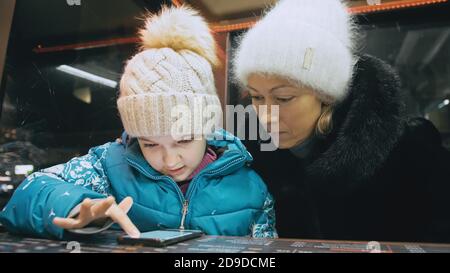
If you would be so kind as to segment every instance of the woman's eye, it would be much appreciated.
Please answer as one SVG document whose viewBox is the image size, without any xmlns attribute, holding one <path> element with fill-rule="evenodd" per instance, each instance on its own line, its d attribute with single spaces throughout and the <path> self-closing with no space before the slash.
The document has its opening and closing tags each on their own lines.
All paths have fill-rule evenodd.
<svg viewBox="0 0 450 273">
<path fill-rule="evenodd" d="M 186 140 L 181 140 L 177 142 L 180 144 L 185 144 L 189 143 L 193 141 L 192 139 L 184 139 Z"/>
<path fill-rule="evenodd" d="M 284 103 L 282 102 L 287 102 L 291 101 L 294 97 L 281 97 L 277 98 L 278 101 Z"/>
<path fill-rule="evenodd" d="M 144 147 L 147 148 L 151 148 L 157 146 L 157 144 L 144 144 Z"/>
</svg>

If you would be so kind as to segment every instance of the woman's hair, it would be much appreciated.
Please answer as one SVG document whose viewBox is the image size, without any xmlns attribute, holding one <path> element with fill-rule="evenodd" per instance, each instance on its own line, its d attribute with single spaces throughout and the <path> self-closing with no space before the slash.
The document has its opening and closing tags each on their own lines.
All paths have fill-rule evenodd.
<svg viewBox="0 0 450 273">
<path fill-rule="evenodd" d="M 322 107 L 322 112 L 317 122 L 316 127 L 316 135 L 323 136 L 327 135 L 328 134 L 332 131 L 333 123 L 332 124 L 333 105 L 331 104 L 323 104 Z"/>
</svg>

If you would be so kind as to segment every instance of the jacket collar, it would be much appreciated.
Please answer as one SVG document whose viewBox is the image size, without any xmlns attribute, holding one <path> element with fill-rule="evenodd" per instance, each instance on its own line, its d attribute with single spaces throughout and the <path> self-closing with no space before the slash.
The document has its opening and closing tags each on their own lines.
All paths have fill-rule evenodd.
<svg viewBox="0 0 450 273">
<path fill-rule="evenodd" d="M 333 115 L 333 131 L 327 138 L 322 140 L 323 148 L 318 157 L 308 168 L 308 172 L 316 181 L 318 187 L 339 191 L 349 189 L 373 176 L 376 171 L 380 169 L 401 137 L 403 130 L 403 107 L 400 95 L 400 82 L 398 76 L 390 66 L 377 58 L 366 55 L 362 55 L 357 63 L 348 95 L 343 101 L 336 106 Z M 322 184 L 327 184 L 324 188 Z"/>
<path fill-rule="evenodd" d="M 222 129 L 215 132 L 207 138 L 207 145 L 221 151 L 222 153 L 218 155 L 218 159 L 207 166 L 200 172 L 202 173 L 206 172 L 213 176 L 223 176 L 233 172 L 240 168 L 245 164 L 249 165 L 253 158 L 239 139 L 226 131 Z M 161 179 L 165 177 L 165 175 L 163 175 L 150 166 L 142 154 L 138 141 L 134 138 L 129 139 L 125 132 L 122 136 L 122 143 L 126 148 L 125 156 L 128 162 L 134 167 L 140 171 L 150 175 L 156 179 Z"/>
</svg>

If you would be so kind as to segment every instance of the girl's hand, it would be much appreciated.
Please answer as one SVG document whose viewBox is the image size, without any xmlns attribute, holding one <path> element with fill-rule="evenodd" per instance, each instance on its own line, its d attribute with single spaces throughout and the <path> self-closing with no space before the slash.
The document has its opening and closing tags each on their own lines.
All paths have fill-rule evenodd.
<svg viewBox="0 0 450 273">
<path fill-rule="evenodd" d="M 110 218 L 115 222 L 120 225 L 123 230 L 131 237 L 139 237 L 140 233 L 139 231 L 129 218 L 127 214 L 133 203 L 132 197 L 125 198 L 120 204 L 116 204 L 114 197 L 111 196 L 98 202 L 94 202 L 88 198 L 84 199 L 81 205 L 79 215 L 75 218 L 66 218 L 54 217 L 53 223 L 58 226 L 65 229 L 74 229 L 83 228 L 93 221 L 101 219 Z"/>
</svg>

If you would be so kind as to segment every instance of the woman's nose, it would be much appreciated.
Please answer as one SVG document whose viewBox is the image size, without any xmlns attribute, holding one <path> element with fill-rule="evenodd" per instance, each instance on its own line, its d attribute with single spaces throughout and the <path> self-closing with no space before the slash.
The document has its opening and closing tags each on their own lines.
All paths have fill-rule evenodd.
<svg viewBox="0 0 450 273">
<path fill-rule="evenodd" d="M 267 131 L 273 131 L 277 129 L 278 128 L 279 120 L 279 112 L 278 105 L 272 105 L 266 106 L 268 105 L 263 105 L 261 106 L 257 106 L 259 107 L 258 112 L 258 116 L 260 120 L 260 121 Z"/>
</svg>

